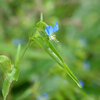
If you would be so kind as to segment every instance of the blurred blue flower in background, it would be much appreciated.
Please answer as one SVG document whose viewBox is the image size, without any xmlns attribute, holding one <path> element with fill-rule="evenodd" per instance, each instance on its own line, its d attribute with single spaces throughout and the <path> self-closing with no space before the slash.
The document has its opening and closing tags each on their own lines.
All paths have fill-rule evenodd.
<svg viewBox="0 0 100 100">
<path fill-rule="evenodd" d="M 25 39 L 21 38 L 13 38 L 12 40 L 13 44 L 17 46 L 19 44 L 24 44 L 25 43 Z"/>
<path fill-rule="evenodd" d="M 83 67 L 87 70 L 91 69 L 90 68 L 90 65 L 89 60 L 88 62 L 87 60 L 83 62 Z"/>
<path fill-rule="evenodd" d="M 42 97 L 47 98 L 50 96 L 46 93 L 44 93 L 43 92 Z"/>
<path fill-rule="evenodd" d="M 84 81 L 80 80 L 79 82 L 80 82 L 82 89 L 84 86 Z"/>
<path fill-rule="evenodd" d="M 81 37 L 80 40 L 81 45 L 86 46 L 88 43 L 87 39 L 85 37 Z"/>
<path fill-rule="evenodd" d="M 40 97 L 39 95 L 36 100 L 49 100 L 49 95 L 47 93 L 43 93 Z"/>
<path fill-rule="evenodd" d="M 45 31 L 47 34 L 48 36 L 49 34 L 50 40 L 55 40 L 56 36 L 55 38 L 55 35 L 53 35 L 55 31 L 56 33 L 59 29 L 57 22 L 56 21 L 54 27 L 50 26 L 50 25 L 45 27 Z"/>
</svg>

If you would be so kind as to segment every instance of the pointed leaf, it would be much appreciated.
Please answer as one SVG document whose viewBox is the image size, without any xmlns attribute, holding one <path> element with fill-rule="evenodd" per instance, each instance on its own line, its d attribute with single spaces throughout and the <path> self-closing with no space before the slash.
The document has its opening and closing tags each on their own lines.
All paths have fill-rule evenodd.
<svg viewBox="0 0 100 100">
<path fill-rule="evenodd" d="M 42 36 L 42 34 L 46 34 L 45 33 L 40 31 L 40 36 L 36 37 L 33 37 L 33 40 L 41 46 L 53 59 L 63 68 L 72 79 L 76 82 L 79 87 L 81 87 L 81 86 L 78 80 L 71 71 L 64 61 L 60 55 L 57 51 L 55 47 L 53 45 L 49 40 Z"/>
<path fill-rule="evenodd" d="M 12 69 L 11 66 L 11 61 L 8 57 L 4 55 L 0 55 L 0 68 L 4 74 L 6 74 L 12 71 L 10 70 Z"/>
</svg>

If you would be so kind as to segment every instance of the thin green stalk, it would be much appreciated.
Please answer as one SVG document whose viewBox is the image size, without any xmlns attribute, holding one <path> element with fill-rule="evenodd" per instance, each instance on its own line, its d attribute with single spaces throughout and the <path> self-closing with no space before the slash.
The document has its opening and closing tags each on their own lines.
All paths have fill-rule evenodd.
<svg viewBox="0 0 100 100">
<path fill-rule="evenodd" d="M 21 44 L 18 45 L 16 56 L 15 59 L 15 66 L 16 66 L 19 60 L 21 48 Z"/>
<path fill-rule="evenodd" d="M 41 21 L 43 21 L 43 13 L 41 11 L 40 20 Z"/>
<path fill-rule="evenodd" d="M 29 41 L 26 46 L 24 51 L 23 52 L 16 65 L 16 67 L 20 67 L 19 66 L 21 63 L 26 52 L 30 45 L 31 45 L 32 41 Z"/>
</svg>

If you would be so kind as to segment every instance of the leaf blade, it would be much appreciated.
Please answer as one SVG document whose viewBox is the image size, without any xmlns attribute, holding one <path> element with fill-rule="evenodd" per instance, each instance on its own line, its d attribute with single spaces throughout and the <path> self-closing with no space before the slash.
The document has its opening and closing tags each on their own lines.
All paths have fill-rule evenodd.
<svg viewBox="0 0 100 100">
<path fill-rule="evenodd" d="M 40 37 L 33 37 L 33 40 L 37 43 L 50 55 L 60 66 L 64 68 L 69 76 L 74 80 L 77 85 L 81 88 L 80 82 L 78 80 L 71 71 L 62 58 L 55 48 L 50 42 L 50 41 L 46 39 L 46 41 L 44 38 Z"/>
<path fill-rule="evenodd" d="M 16 71 L 14 68 L 11 73 L 7 74 L 3 84 L 2 92 L 4 100 L 6 100 L 6 98 L 8 94 L 10 87 L 11 84 L 14 79 L 14 75 Z"/>
</svg>

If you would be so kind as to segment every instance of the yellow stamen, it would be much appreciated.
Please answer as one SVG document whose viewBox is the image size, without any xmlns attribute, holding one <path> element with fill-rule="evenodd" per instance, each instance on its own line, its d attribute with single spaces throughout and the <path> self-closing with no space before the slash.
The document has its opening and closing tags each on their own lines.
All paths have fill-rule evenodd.
<svg viewBox="0 0 100 100">
<path fill-rule="evenodd" d="M 51 34 L 50 34 L 49 38 L 51 39 L 49 40 L 55 40 L 56 38 L 56 36 Z"/>
</svg>

